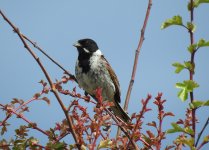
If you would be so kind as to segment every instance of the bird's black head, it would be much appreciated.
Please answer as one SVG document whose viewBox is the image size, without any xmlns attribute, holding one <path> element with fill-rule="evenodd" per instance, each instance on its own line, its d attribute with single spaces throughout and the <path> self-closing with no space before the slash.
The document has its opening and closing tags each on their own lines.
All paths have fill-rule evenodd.
<svg viewBox="0 0 209 150">
<path fill-rule="evenodd" d="M 75 46 L 80 54 L 83 53 L 83 54 L 86 53 L 91 54 L 95 52 L 99 49 L 95 41 L 91 39 L 82 39 L 78 41 L 72 46 Z"/>
</svg>

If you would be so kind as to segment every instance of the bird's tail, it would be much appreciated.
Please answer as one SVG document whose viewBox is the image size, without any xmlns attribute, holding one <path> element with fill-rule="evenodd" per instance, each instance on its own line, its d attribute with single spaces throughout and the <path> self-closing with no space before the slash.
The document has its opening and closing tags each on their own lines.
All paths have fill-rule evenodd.
<svg viewBox="0 0 209 150">
<path fill-rule="evenodd" d="M 111 106 L 111 110 L 113 111 L 115 115 L 125 122 L 127 123 L 130 122 L 130 118 L 127 113 L 123 110 L 119 104 L 120 103 L 115 103 L 115 106 Z"/>
</svg>

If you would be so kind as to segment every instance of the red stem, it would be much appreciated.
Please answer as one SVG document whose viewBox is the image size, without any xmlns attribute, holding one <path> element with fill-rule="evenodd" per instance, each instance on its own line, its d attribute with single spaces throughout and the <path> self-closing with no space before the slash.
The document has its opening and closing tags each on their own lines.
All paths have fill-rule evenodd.
<svg viewBox="0 0 209 150">
<path fill-rule="evenodd" d="M 106 107 L 105 110 L 112 118 L 116 123 L 119 128 L 120 126 L 120 128 L 124 133 L 129 140 L 129 144 L 130 143 L 134 146 L 135 150 L 139 150 L 139 149 L 136 143 L 135 144 L 135 140 L 134 142 L 129 135 L 130 134 L 126 131 L 127 130 L 122 127 L 124 126 L 121 126 L 121 122 L 119 122 L 115 115 L 110 112 Z"/>
<path fill-rule="evenodd" d="M 130 143 L 130 141 L 133 141 L 134 134 L 138 128 L 139 126 L 139 124 L 141 120 L 142 119 L 145 112 L 146 112 L 147 106 L 148 103 L 151 98 L 151 95 L 148 95 L 146 99 L 143 104 L 143 106 L 138 118 L 137 119 L 135 126 L 132 132 L 132 135 L 130 137 L 131 139 L 128 144 L 127 149 Z M 151 149 L 153 148 L 148 144 L 141 140 L 141 139 L 140 137 L 140 141 L 142 141 L 145 145 Z"/>
<path fill-rule="evenodd" d="M 72 119 L 70 115 L 68 115 L 68 112 L 63 103 L 57 92 L 56 88 L 55 88 L 53 83 L 48 73 L 42 64 L 40 60 L 35 54 L 30 47 L 29 47 L 24 38 L 17 27 L 5 16 L 1 10 L 0 9 L 0 13 L 4 19 L 14 30 L 18 35 L 22 42 L 24 46 L 36 61 L 40 67 L 45 76 L 49 83 L 51 88 L 51 90 L 59 103 L 63 111 L 68 122 L 68 124 L 70 128 L 74 139 L 79 150 L 81 150 L 81 145 L 79 144 L 79 140 L 75 131 L 73 127 L 73 123 Z"/>
<path fill-rule="evenodd" d="M 33 98 L 27 101 L 21 105 L 17 107 L 14 111 L 15 112 L 16 112 L 24 106 L 30 103 L 35 100 L 37 99 L 33 97 Z M 12 113 L 13 112 L 9 113 L 6 117 L 0 124 L 1 127 L 10 117 Z M 40 96 L 42 93 L 41 91 Z"/>
<path fill-rule="evenodd" d="M 142 45 L 145 38 L 144 37 L 145 32 L 147 24 L 151 9 L 152 4 L 152 0 L 149 0 L 147 8 L 145 17 L 142 29 L 141 28 L 141 33 L 140 38 L 137 49 L 135 55 L 134 64 L 133 66 L 131 78 L 127 92 L 124 106 L 124 110 L 127 111 L 129 103 L 132 90 L 135 78 L 137 68 L 138 60 L 138 59 Z M 121 132 L 119 128 L 118 129 L 116 136 L 117 138 L 121 133 Z"/>
<path fill-rule="evenodd" d="M 142 45 L 145 38 L 144 37 L 145 31 L 147 24 L 150 13 L 151 8 L 152 4 L 152 0 L 149 0 L 147 9 L 146 14 L 144 21 L 143 28 L 142 26 L 140 38 L 137 49 L 135 55 L 134 64 L 132 72 L 131 78 L 127 92 L 124 106 L 124 107 L 125 112 L 128 108 L 128 105 L 129 103 L 132 90 L 132 89 L 134 82 L 137 68 L 138 60 L 138 59 Z"/>
<path fill-rule="evenodd" d="M 24 114 L 20 114 L 15 111 L 16 110 L 11 109 L 7 109 L 4 105 L 0 104 L 0 106 L 4 107 L 5 108 L 7 112 L 15 114 L 17 116 L 22 119 L 29 124 L 34 124 L 22 115 Z M 36 126 L 31 127 L 34 129 L 35 129 L 48 136 L 47 132 L 46 132 L 38 127 Z"/>
</svg>

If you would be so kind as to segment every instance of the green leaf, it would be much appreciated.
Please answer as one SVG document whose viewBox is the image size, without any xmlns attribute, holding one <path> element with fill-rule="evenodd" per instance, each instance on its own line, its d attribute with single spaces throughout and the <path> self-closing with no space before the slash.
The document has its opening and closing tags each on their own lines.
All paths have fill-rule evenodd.
<svg viewBox="0 0 209 150">
<path fill-rule="evenodd" d="M 201 4 L 205 3 L 209 3 L 209 0 L 194 0 L 193 4 L 193 8 L 196 8 Z M 192 7 L 191 8 L 191 3 L 189 1 L 188 6 L 188 10 L 191 11 Z"/>
<path fill-rule="evenodd" d="M 176 67 L 175 73 L 180 73 L 184 68 L 185 70 L 185 66 L 183 64 L 176 62 L 178 63 L 173 63 L 172 66 Z"/>
<path fill-rule="evenodd" d="M 209 142 L 209 134 L 207 137 L 206 135 L 203 139 L 204 142 Z"/>
<path fill-rule="evenodd" d="M 112 143 L 114 143 L 109 139 L 104 140 L 100 141 L 99 146 L 98 144 L 97 150 L 101 149 L 102 148 L 111 148 L 112 147 Z"/>
<path fill-rule="evenodd" d="M 66 143 L 62 142 L 59 142 L 53 145 L 54 150 L 55 149 L 58 150 L 62 150 L 66 148 Z"/>
<path fill-rule="evenodd" d="M 186 101 L 188 97 L 188 93 L 191 92 L 193 92 L 193 89 L 199 87 L 199 85 L 195 82 L 192 80 L 187 80 L 183 81 L 183 83 L 176 83 L 176 88 L 180 88 L 181 89 L 178 94 L 178 96 L 182 101 Z"/>
<path fill-rule="evenodd" d="M 194 133 L 193 129 L 189 128 L 191 127 L 186 127 L 185 129 L 184 127 L 184 132 L 185 132 L 191 135 L 194 135 Z"/>
<path fill-rule="evenodd" d="M 39 143 L 38 139 L 34 138 L 35 137 L 30 137 L 28 140 L 28 141 L 30 148 L 34 149 L 33 148 L 35 149 L 36 148 L 38 143 Z"/>
<path fill-rule="evenodd" d="M 176 139 L 176 143 L 183 144 L 184 144 L 190 147 L 191 150 L 195 150 L 194 145 L 193 147 L 194 143 L 194 138 L 192 138 L 180 137 Z"/>
<path fill-rule="evenodd" d="M 16 150 L 25 150 L 27 146 L 27 139 L 17 139 L 19 140 L 15 140 L 14 143 L 13 148 L 11 149 Z"/>
<path fill-rule="evenodd" d="M 209 100 L 205 101 L 201 101 L 195 100 L 193 102 L 189 104 L 190 108 L 192 109 L 197 108 L 203 106 L 209 106 Z"/>
<path fill-rule="evenodd" d="M 60 142 L 54 143 L 51 142 L 47 143 L 47 148 L 55 150 L 62 150 L 66 148 L 66 143 L 64 142 Z"/>
<path fill-rule="evenodd" d="M 196 51 L 197 47 L 197 44 L 193 44 L 191 45 L 187 48 L 190 53 L 194 53 L 192 52 Z"/>
<path fill-rule="evenodd" d="M 168 19 L 164 22 L 162 23 L 161 28 L 162 29 L 164 29 L 172 25 L 183 25 L 182 21 L 182 17 L 178 15 L 176 16 L 172 17 L 174 18 Z"/>
<path fill-rule="evenodd" d="M 183 69 L 187 69 L 191 71 L 194 71 L 194 68 L 190 61 L 186 61 L 185 63 L 184 61 L 184 64 L 179 63 L 177 62 L 178 63 L 173 63 L 172 66 L 176 67 L 175 73 L 180 73 Z"/>
<path fill-rule="evenodd" d="M 192 23 L 191 22 L 187 22 L 187 27 L 190 31 L 195 32 L 196 28 L 196 26 Z"/>
<path fill-rule="evenodd" d="M 209 41 L 205 41 L 204 39 L 200 39 L 197 44 L 198 47 L 204 47 L 209 46 Z"/>
<path fill-rule="evenodd" d="M 205 3 L 209 3 L 209 0 L 195 0 L 194 3 L 194 7 L 197 7 L 201 4 Z"/>
<path fill-rule="evenodd" d="M 180 132 L 184 132 L 184 129 L 180 127 L 177 123 L 171 123 L 171 124 L 173 128 L 168 130 L 167 129 L 167 133 L 173 133 Z"/>
<path fill-rule="evenodd" d="M 191 61 L 185 61 L 184 64 L 187 69 L 192 71 L 193 69 L 194 71 L 194 68 L 192 64 L 191 65 Z"/>
<path fill-rule="evenodd" d="M 185 89 L 183 89 L 178 92 L 178 96 L 183 102 L 187 100 L 188 98 L 188 91 Z"/>
</svg>

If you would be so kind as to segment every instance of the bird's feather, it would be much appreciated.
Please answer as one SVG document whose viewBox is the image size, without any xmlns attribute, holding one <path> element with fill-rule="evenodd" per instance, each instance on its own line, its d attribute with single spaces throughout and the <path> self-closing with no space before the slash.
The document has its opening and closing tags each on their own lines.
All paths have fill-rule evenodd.
<svg viewBox="0 0 209 150">
<path fill-rule="evenodd" d="M 120 103 L 121 102 L 120 97 L 121 93 L 120 92 L 120 85 L 116 75 L 112 68 L 109 64 L 109 63 L 105 58 L 103 54 L 101 57 L 106 63 L 106 67 L 109 73 L 115 87 L 115 93 L 114 97 L 117 102 Z"/>
</svg>

